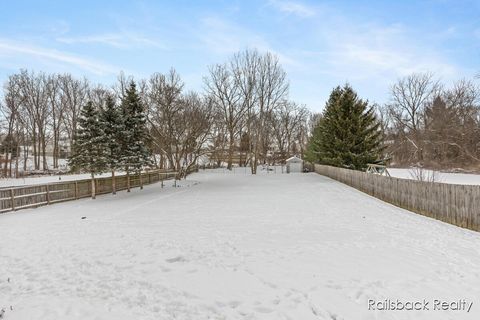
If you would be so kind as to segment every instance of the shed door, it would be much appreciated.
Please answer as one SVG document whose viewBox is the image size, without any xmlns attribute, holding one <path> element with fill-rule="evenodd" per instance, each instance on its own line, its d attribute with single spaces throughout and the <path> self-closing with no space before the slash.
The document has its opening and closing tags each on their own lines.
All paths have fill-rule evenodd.
<svg viewBox="0 0 480 320">
<path fill-rule="evenodd" d="M 302 163 L 300 162 L 296 162 L 298 163 L 290 163 L 290 172 L 294 173 L 295 172 L 301 172 L 302 170 Z"/>
</svg>

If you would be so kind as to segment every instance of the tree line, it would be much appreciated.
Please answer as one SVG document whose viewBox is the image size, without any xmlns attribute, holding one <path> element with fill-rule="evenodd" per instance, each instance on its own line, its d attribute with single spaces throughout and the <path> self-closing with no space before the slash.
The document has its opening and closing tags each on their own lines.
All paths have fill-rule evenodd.
<svg viewBox="0 0 480 320">
<path fill-rule="evenodd" d="M 185 91 L 185 84 L 174 68 L 166 73 L 155 73 L 146 79 L 134 79 L 121 73 L 113 86 L 107 87 L 67 74 L 52 74 L 23 70 L 8 77 L 4 84 L 0 109 L 2 116 L 0 151 L 2 155 L 0 172 L 3 177 L 17 177 L 26 172 L 44 172 L 59 169 L 67 157 L 71 157 L 69 170 L 98 173 L 88 166 L 75 164 L 79 151 L 77 135 L 81 137 L 87 116 L 85 108 L 91 107 L 100 122 L 119 121 L 116 125 L 111 123 L 95 136 L 106 135 L 102 150 L 110 154 L 101 170 L 136 172 L 138 167 L 126 165 L 127 149 L 121 140 L 128 136 L 113 136 L 115 132 L 124 130 L 130 117 L 125 106 L 125 100 L 134 85 L 136 98 L 144 120 L 143 141 L 148 159 L 140 167 L 169 168 L 180 172 L 205 159 L 218 165 L 225 164 L 229 170 L 233 165 L 250 166 L 252 173 L 256 173 L 258 165 L 283 163 L 292 155 L 305 155 L 307 160 L 364 170 L 366 163 L 383 160 L 397 166 L 424 166 L 436 168 L 475 167 L 480 157 L 480 90 L 473 80 L 460 80 L 448 88 L 430 73 L 416 73 L 400 79 L 391 86 L 388 102 L 382 105 L 362 100 L 349 85 L 334 88 L 322 114 L 311 113 L 306 107 L 288 99 L 289 84 L 286 73 L 275 54 L 246 50 L 236 53 L 224 62 L 210 66 L 203 80 L 204 91 Z M 120 154 L 116 168 L 111 158 Z"/>
<path fill-rule="evenodd" d="M 399 166 L 412 165 L 437 169 L 454 169 L 459 167 L 469 169 L 477 169 L 480 158 L 480 88 L 473 80 L 463 79 L 455 82 L 450 86 L 446 86 L 431 73 L 414 73 L 399 80 L 391 86 L 389 102 L 381 106 L 376 106 L 386 147 L 386 155 L 391 158 L 392 164 Z"/>
<path fill-rule="evenodd" d="M 16 177 L 27 171 L 40 172 L 60 169 L 64 158 L 70 157 L 69 169 L 91 173 L 120 170 L 132 171 L 141 170 L 132 163 L 127 170 L 128 156 L 127 127 L 131 117 L 125 103 L 134 86 L 135 96 L 144 119 L 143 144 L 148 154 L 148 162 L 142 163 L 142 167 L 169 168 L 176 170 L 186 170 L 200 159 L 208 158 L 220 164 L 225 163 L 229 169 L 235 164 L 251 166 L 251 172 L 256 174 L 258 163 L 280 163 L 290 156 L 304 152 L 311 126 L 312 116 L 306 107 L 290 100 L 288 96 L 289 85 L 286 73 L 275 55 L 254 50 L 246 50 L 237 53 L 224 63 L 211 66 L 204 78 L 205 90 L 198 92 L 186 91 L 184 82 L 174 68 L 166 73 L 155 73 L 146 79 L 134 79 L 121 73 L 115 85 L 108 87 L 92 83 L 86 78 L 79 79 L 69 74 L 52 74 L 23 70 L 8 77 L 3 86 L 3 98 L 0 104 L 2 117 L 1 176 Z M 97 151 L 83 152 L 88 144 L 79 143 L 89 135 L 101 142 Z M 87 161 L 96 152 L 101 159 Z M 123 136 L 114 136 L 115 132 L 124 130 Z M 115 155 L 121 155 L 121 159 L 111 159 Z"/>
<path fill-rule="evenodd" d="M 348 85 L 333 90 L 323 112 L 317 119 L 309 141 L 306 157 L 309 161 L 364 171 L 369 163 L 379 163 L 401 167 L 410 166 L 435 169 L 455 169 L 459 167 L 466 169 L 478 169 L 480 157 L 480 88 L 471 80 L 461 79 L 448 88 L 430 73 L 415 73 L 399 79 L 391 86 L 388 102 L 382 105 L 360 99 L 355 91 Z"/>
</svg>

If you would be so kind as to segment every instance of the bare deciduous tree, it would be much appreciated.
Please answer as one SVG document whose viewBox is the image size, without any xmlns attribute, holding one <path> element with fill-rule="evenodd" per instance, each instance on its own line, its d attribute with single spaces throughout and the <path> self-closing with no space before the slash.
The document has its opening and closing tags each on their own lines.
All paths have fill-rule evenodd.
<svg viewBox="0 0 480 320">
<path fill-rule="evenodd" d="M 450 141 L 451 145 L 457 148 L 459 152 L 459 159 L 455 162 L 465 164 L 470 161 L 480 162 L 480 157 L 478 153 L 479 146 L 480 132 L 479 123 L 480 125 L 480 88 L 470 81 L 466 80 L 460 80 L 455 83 L 452 89 L 448 90 L 444 93 L 446 104 L 452 110 L 457 124 L 453 128 L 454 141 Z"/>
<path fill-rule="evenodd" d="M 303 136 L 303 131 L 305 128 L 309 113 L 306 107 L 302 106 L 290 101 L 283 101 L 274 112 L 271 121 L 273 131 L 273 135 L 276 143 L 276 147 L 280 155 L 280 160 L 283 162 L 296 151 L 292 148 L 296 142 L 302 145 L 306 142 L 305 141 L 301 141 Z"/>
<path fill-rule="evenodd" d="M 410 144 L 413 149 L 412 156 L 415 161 L 422 161 L 423 157 L 423 144 L 421 138 L 421 131 L 423 127 L 423 119 L 425 107 L 428 103 L 432 101 L 434 97 L 438 95 L 441 89 L 440 83 L 434 79 L 433 74 L 429 73 L 415 73 L 399 80 L 391 87 L 391 95 L 390 114 L 401 136 Z"/>
<path fill-rule="evenodd" d="M 227 64 L 213 66 L 209 68 L 209 76 L 204 79 L 205 84 L 207 88 L 208 94 L 212 97 L 216 112 L 223 121 L 222 121 L 228 135 L 228 157 L 227 168 L 231 171 L 233 160 L 233 156 L 236 142 L 242 129 L 243 119 L 247 109 L 245 104 L 241 102 L 241 88 L 237 83 L 233 72 L 229 69 Z"/>
<path fill-rule="evenodd" d="M 184 84 L 174 68 L 167 75 L 157 73 L 150 78 L 147 89 L 150 109 L 148 115 L 151 128 L 153 144 L 165 159 L 160 159 L 161 164 L 166 160 L 168 166 L 178 170 L 186 170 L 206 151 L 206 142 L 210 137 L 213 114 L 213 100 L 209 97 L 202 97 L 194 93 L 182 94 Z"/>
<path fill-rule="evenodd" d="M 31 133 L 33 149 L 34 165 L 35 170 L 40 170 L 40 164 L 42 164 L 42 168 L 44 171 L 48 169 L 46 155 L 47 127 L 50 115 L 49 111 L 48 94 L 48 77 L 43 73 L 34 74 L 33 72 L 29 73 L 23 69 L 20 74 L 19 79 L 23 103 L 27 114 L 30 120 L 31 128 Z"/>
<path fill-rule="evenodd" d="M 4 161 L 3 176 L 6 177 L 12 177 L 12 164 L 14 156 L 16 161 L 15 170 L 15 177 L 19 176 L 18 175 L 19 148 L 19 126 L 20 110 L 22 102 L 22 96 L 20 93 L 20 89 L 17 75 L 11 75 L 8 79 L 4 87 L 4 103 L 0 103 L 0 109 L 5 120 L 6 124 L 6 135 L 2 144 L 2 148 L 5 153 Z"/>
<path fill-rule="evenodd" d="M 64 74 L 59 78 L 61 93 L 61 101 L 64 109 L 65 115 L 63 119 L 66 133 L 70 146 L 72 146 L 75 138 L 75 134 L 77 127 L 78 118 L 82 107 L 86 104 L 89 93 L 89 84 L 88 80 L 84 78 L 83 80 L 73 78 L 70 74 Z"/>
</svg>

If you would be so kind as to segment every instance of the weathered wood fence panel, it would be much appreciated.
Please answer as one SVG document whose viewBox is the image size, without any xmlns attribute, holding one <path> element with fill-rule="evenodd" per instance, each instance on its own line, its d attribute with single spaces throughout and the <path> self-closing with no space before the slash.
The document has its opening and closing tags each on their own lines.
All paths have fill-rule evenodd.
<svg viewBox="0 0 480 320">
<path fill-rule="evenodd" d="M 477 231 L 480 231 L 480 186 L 470 185 L 461 185 L 419 181 L 381 176 L 369 173 L 334 167 L 316 164 L 314 167 L 316 173 L 326 176 L 346 184 L 370 195 L 405 209 L 430 217 L 455 225 Z"/>
<path fill-rule="evenodd" d="M 91 196 L 91 179 L 80 180 L 14 187 L 0 188 L 0 213 L 9 211 L 36 207 L 55 203 L 83 198 Z M 152 170 L 142 173 L 142 184 L 146 185 L 173 178 L 177 178 L 178 173 L 170 170 Z M 96 195 L 112 193 L 112 177 L 102 177 L 100 178 L 95 178 Z M 120 175 L 115 177 L 116 190 L 119 191 L 127 189 L 127 175 Z M 140 186 L 140 179 L 139 175 L 130 174 L 130 187 L 135 188 Z M 194 172 L 197 168 L 193 167 L 188 173 Z"/>
</svg>

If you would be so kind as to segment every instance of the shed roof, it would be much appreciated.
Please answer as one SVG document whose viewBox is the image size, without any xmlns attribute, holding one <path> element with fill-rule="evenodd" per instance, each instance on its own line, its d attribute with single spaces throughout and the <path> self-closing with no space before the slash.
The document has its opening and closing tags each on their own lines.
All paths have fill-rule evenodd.
<svg viewBox="0 0 480 320">
<path fill-rule="evenodd" d="M 300 162 L 304 161 L 300 158 L 296 156 L 292 156 L 294 157 L 291 157 L 287 159 L 286 158 L 286 162 Z"/>
</svg>

